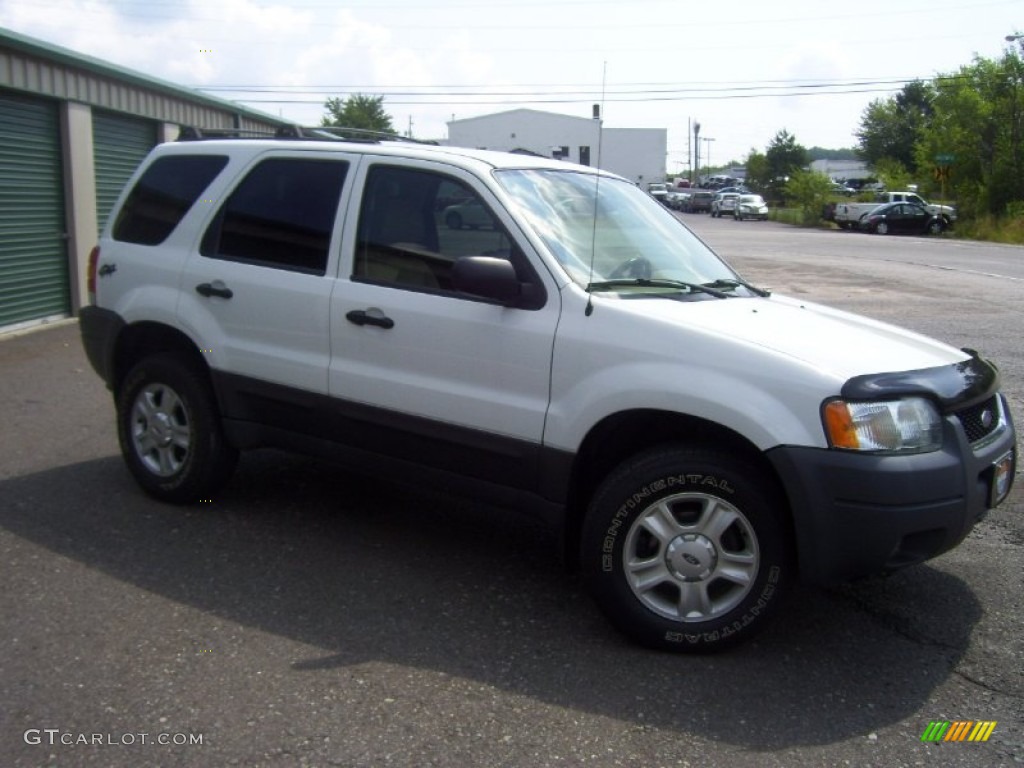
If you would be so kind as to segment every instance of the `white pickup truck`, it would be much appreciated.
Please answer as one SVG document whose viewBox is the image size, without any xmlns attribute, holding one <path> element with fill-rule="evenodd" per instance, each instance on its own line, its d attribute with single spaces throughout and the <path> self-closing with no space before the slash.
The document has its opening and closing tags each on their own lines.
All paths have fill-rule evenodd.
<svg viewBox="0 0 1024 768">
<path fill-rule="evenodd" d="M 956 212 L 955 207 L 928 203 L 915 192 L 904 191 L 902 192 L 877 192 L 874 202 L 864 203 L 838 203 L 831 211 L 831 219 L 844 229 L 855 228 L 862 216 L 880 205 L 893 202 L 911 202 L 922 206 L 934 215 L 939 215 L 944 219 L 947 228 L 956 220 Z"/>
</svg>

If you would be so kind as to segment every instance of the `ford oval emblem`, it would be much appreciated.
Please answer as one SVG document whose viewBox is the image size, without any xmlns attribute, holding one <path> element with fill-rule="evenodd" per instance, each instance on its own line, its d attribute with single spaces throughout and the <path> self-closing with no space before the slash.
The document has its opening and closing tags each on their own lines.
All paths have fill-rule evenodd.
<svg viewBox="0 0 1024 768">
<path fill-rule="evenodd" d="M 689 564 L 693 566 L 699 566 L 701 561 L 693 555 L 689 553 L 684 553 L 682 556 L 685 561 Z"/>
<path fill-rule="evenodd" d="M 991 428 L 994 422 L 994 416 L 991 410 L 985 409 L 981 414 L 980 419 L 981 425 L 986 429 Z"/>
</svg>

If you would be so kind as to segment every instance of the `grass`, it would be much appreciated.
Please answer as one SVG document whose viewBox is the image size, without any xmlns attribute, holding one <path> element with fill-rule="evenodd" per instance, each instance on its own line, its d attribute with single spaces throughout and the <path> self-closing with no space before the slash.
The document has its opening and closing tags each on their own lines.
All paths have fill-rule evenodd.
<svg viewBox="0 0 1024 768">
<path fill-rule="evenodd" d="M 961 238 L 1007 244 L 1024 245 L 1024 217 L 1017 216 L 995 217 L 988 215 L 976 219 L 957 221 L 952 231 L 954 235 Z"/>
</svg>

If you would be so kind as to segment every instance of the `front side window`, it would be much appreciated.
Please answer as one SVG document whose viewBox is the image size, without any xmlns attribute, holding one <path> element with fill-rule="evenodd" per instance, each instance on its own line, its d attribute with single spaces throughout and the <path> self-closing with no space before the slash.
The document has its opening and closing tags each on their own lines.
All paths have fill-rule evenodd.
<svg viewBox="0 0 1024 768">
<path fill-rule="evenodd" d="M 331 235 L 348 166 L 347 162 L 335 160 L 296 158 L 272 158 L 260 162 L 233 191 L 204 236 L 201 252 L 204 256 L 317 275 L 325 275 Z"/>
<path fill-rule="evenodd" d="M 531 280 L 519 250 L 492 211 L 470 186 L 454 178 L 428 171 L 378 164 L 368 172 L 359 218 L 353 274 L 354 279 L 391 285 L 414 290 L 454 291 L 452 268 L 456 260 L 465 256 L 491 256 L 511 260 L 523 283 Z"/>
<path fill-rule="evenodd" d="M 215 155 L 170 155 L 156 159 L 143 173 L 128 196 L 115 221 L 112 232 L 115 240 L 145 245 L 157 245 L 166 240 L 191 207 L 228 162 L 228 157 Z"/>
</svg>

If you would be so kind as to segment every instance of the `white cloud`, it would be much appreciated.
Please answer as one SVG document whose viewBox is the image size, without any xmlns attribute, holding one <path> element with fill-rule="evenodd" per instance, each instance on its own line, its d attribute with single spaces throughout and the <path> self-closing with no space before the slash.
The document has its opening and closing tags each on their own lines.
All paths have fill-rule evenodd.
<svg viewBox="0 0 1024 768">
<path fill-rule="evenodd" d="M 1000 55 L 1004 35 L 1016 30 L 1008 11 L 1021 9 L 1021 0 L 983 0 L 968 6 L 957 0 L 860 0 L 852 7 L 812 0 L 793 0 L 781 6 L 757 0 L 732 0 L 727 7 L 662 0 L 601 1 L 557 0 L 432 0 L 353 0 L 341 8 L 324 0 L 184 0 L 179 3 L 141 3 L 122 0 L 0 0 L 0 24 L 16 31 L 187 86 L 316 86 L 310 94 L 215 94 L 304 123 L 318 123 L 326 96 L 347 94 L 320 90 L 327 84 L 385 96 L 385 105 L 400 130 L 412 119 L 417 136 L 443 137 L 446 120 L 521 106 L 584 116 L 599 99 L 603 75 L 607 74 L 606 125 L 618 127 L 667 127 L 671 160 L 685 156 L 688 118 L 702 121 L 714 159 L 741 159 L 752 146 L 762 150 L 780 128 L 787 128 L 804 145 L 849 146 L 865 105 L 883 91 L 851 95 L 738 98 L 753 95 L 725 89 L 774 81 L 928 77 L 969 63 L 974 53 Z M 625 101 L 613 91 L 660 89 L 688 92 L 688 96 Z M 546 104 L 535 101 L 573 83 L 577 103 Z M 448 92 L 426 104 L 396 91 L 435 93 Z M 530 92 L 523 104 L 508 96 L 488 95 L 498 91 Z M 311 104 L 257 102 L 307 99 Z"/>
</svg>

